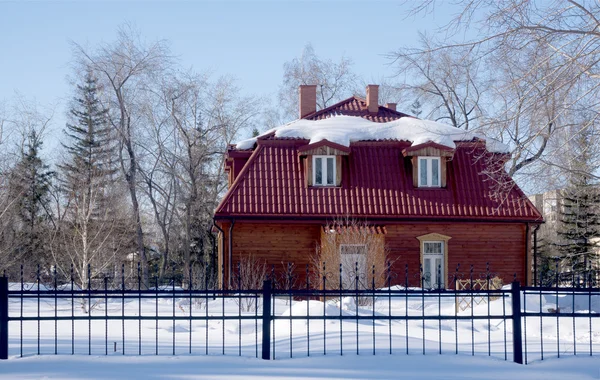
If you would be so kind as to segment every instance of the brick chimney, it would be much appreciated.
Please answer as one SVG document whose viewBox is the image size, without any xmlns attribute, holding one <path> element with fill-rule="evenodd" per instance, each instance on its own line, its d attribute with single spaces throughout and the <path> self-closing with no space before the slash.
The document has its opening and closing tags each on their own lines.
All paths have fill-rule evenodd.
<svg viewBox="0 0 600 380">
<path fill-rule="evenodd" d="M 394 111 L 396 111 L 396 108 L 397 104 L 395 103 L 387 103 L 386 102 L 385 107 Z"/>
<path fill-rule="evenodd" d="M 378 85 L 368 84 L 366 90 L 366 99 L 368 110 L 371 113 L 377 113 L 379 105 L 378 104 Z"/>
<path fill-rule="evenodd" d="M 299 85 L 299 118 L 301 119 L 308 115 L 316 112 L 316 93 L 317 85 Z"/>
</svg>

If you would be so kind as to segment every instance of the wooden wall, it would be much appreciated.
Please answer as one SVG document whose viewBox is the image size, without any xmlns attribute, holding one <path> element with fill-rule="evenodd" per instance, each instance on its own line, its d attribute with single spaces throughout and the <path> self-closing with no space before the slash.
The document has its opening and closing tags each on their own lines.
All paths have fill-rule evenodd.
<svg viewBox="0 0 600 380">
<path fill-rule="evenodd" d="M 241 259 L 251 257 L 264 260 L 270 271 L 273 266 L 278 274 L 284 271 L 284 266 L 290 262 L 295 264 L 297 276 L 296 282 L 304 285 L 306 278 L 306 265 L 310 263 L 311 257 L 316 253 L 316 245 L 320 239 L 321 225 L 287 224 L 265 224 L 236 222 L 233 229 L 232 258 L 234 268 Z M 223 262 L 226 269 L 228 264 L 228 243 L 227 236 L 230 225 L 224 224 L 225 237 L 223 241 Z"/>
<path fill-rule="evenodd" d="M 525 224 L 504 224 L 462 223 L 440 224 L 431 225 L 423 224 L 387 225 L 386 244 L 388 248 L 390 259 L 393 263 L 392 269 L 397 275 L 398 284 L 405 280 L 405 269 L 407 264 L 410 276 L 409 281 L 419 271 L 420 251 L 419 240 L 415 237 L 431 233 L 438 233 L 452 237 L 448 242 L 448 270 L 450 274 L 456 271 L 456 266 L 460 264 L 459 271 L 468 277 L 470 266 L 474 266 L 474 278 L 485 278 L 486 262 L 490 264 L 490 271 L 503 279 L 504 283 L 511 283 L 516 272 L 517 279 L 523 283 L 525 276 L 524 266 L 525 242 Z"/>
<path fill-rule="evenodd" d="M 490 271 L 503 279 L 504 283 L 511 283 L 515 272 L 518 280 L 524 283 L 525 278 L 524 261 L 526 234 L 525 224 L 457 223 L 438 223 L 436 224 L 418 224 L 386 225 L 385 241 L 389 257 L 393 263 L 392 270 L 396 275 L 393 281 L 397 285 L 405 282 L 405 266 L 408 265 L 410 283 L 414 285 L 418 284 L 418 278 L 420 255 L 420 242 L 416 237 L 430 233 L 438 233 L 452 237 L 448 243 L 448 271 L 452 274 L 460 262 L 460 272 L 468 276 L 470 266 L 474 265 L 474 278 L 485 278 L 486 262 L 490 264 Z M 297 283 L 304 284 L 306 269 L 315 253 L 315 249 L 320 239 L 321 225 L 311 224 L 246 223 L 237 221 L 233 230 L 233 257 L 234 269 L 241 258 L 252 256 L 263 259 L 271 269 L 274 264 L 276 272 L 282 272 L 284 263 L 293 262 L 297 267 Z M 225 232 L 220 248 L 220 261 L 227 269 L 228 247 L 227 236 L 229 225 L 225 223 L 221 226 Z"/>
</svg>

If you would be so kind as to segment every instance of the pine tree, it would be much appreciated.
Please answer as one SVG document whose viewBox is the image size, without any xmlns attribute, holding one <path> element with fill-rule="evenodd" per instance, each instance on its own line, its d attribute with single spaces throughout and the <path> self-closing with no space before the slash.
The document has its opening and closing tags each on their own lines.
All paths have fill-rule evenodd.
<svg viewBox="0 0 600 380">
<path fill-rule="evenodd" d="M 600 219 L 598 215 L 600 208 L 600 194 L 599 183 L 589 173 L 594 173 L 595 149 L 595 137 L 591 128 L 588 128 L 584 131 L 580 132 L 574 140 L 567 188 L 562 193 L 562 206 L 560 212 L 557 247 L 563 259 L 563 263 L 569 266 L 571 270 L 577 272 L 587 270 L 586 265 L 597 264 L 600 257 L 595 239 L 600 236 Z"/>
<path fill-rule="evenodd" d="M 30 271 L 34 270 L 35 266 L 44 264 L 47 253 L 47 223 L 51 217 L 49 210 L 49 194 L 52 178 L 54 174 L 42 160 L 40 156 L 40 150 L 42 146 L 42 140 L 36 130 L 32 130 L 29 134 L 24 148 L 21 153 L 21 158 L 11 173 L 9 179 L 10 199 L 19 199 L 14 204 L 14 229 L 15 233 L 14 256 L 22 259 Z"/>
</svg>

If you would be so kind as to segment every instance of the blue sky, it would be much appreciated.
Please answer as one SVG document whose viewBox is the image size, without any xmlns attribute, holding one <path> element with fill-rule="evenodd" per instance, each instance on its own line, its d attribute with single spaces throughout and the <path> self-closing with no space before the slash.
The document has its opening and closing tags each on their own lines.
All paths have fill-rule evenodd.
<svg viewBox="0 0 600 380">
<path fill-rule="evenodd" d="M 405 45 L 409 45 L 416 39 L 418 30 L 433 31 L 445 17 L 439 12 L 426 18 L 404 18 L 405 10 L 398 1 L 366 1 L 344 2 L 338 1 L 304 2 L 246 1 L 149 2 L 85 1 L 75 2 L 41 1 L 4 2 L 0 0 L 0 70 L 3 74 L 0 83 L 0 100 L 11 100 L 17 90 L 24 96 L 43 104 L 58 104 L 54 124 L 55 129 L 60 130 L 64 124 L 65 104 L 72 91 L 66 78 L 70 74 L 71 41 L 92 46 L 102 41 L 108 42 L 114 40 L 117 28 L 124 23 L 132 23 L 147 40 L 165 39 L 169 41 L 172 51 L 185 67 L 192 67 L 198 71 L 211 70 L 217 75 L 228 74 L 235 76 L 245 93 L 263 95 L 274 94 L 282 80 L 283 63 L 299 55 L 306 44 L 311 42 L 318 56 L 338 60 L 343 54 L 353 59 L 355 72 L 369 80 L 394 73 L 383 54 Z"/>
</svg>

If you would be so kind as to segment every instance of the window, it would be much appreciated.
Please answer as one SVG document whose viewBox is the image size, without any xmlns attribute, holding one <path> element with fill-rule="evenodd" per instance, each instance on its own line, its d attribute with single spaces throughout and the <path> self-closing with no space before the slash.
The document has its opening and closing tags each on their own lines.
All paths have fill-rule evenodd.
<svg viewBox="0 0 600 380">
<path fill-rule="evenodd" d="M 326 156 L 313 156 L 313 186 L 335 186 L 336 176 L 336 163 L 335 156 L 330 155 Z"/>
<path fill-rule="evenodd" d="M 423 287 L 427 289 L 441 289 L 445 287 L 444 275 L 444 242 L 440 241 L 423 241 Z"/>
<path fill-rule="evenodd" d="M 340 260 L 342 272 L 341 275 L 343 289 L 350 289 L 357 287 L 364 288 L 363 284 L 366 273 L 366 269 L 367 246 L 364 244 L 340 244 L 340 254 L 341 258 Z M 358 284 L 356 280 L 358 277 Z"/>
<path fill-rule="evenodd" d="M 440 187 L 440 157 L 418 157 L 418 169 L 419 173 L 418 178 L 418 187 Z"/>
<path fill-rule="evenodd" d="M 446 278 L 448 271 L 448 243 L 451 237 L 437 233 L 431 233 L 416 237 L 420 241 L 420 245 L 422 276 L 422 287 L 426 289 L 445 289 L 447 285 Z"/>
</svg>

